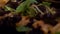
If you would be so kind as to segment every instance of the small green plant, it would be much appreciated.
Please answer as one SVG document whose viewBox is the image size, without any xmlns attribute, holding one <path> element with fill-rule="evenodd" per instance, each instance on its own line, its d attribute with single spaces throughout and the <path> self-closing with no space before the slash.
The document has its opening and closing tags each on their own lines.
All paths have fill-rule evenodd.
<svg viewBox="0 0 60 34">
<path fill-rule="evenodd" d="M 27 0 L 23 2 L 16 8 L 16 14 L 17 12 L 22 14 L 23 15 L 29 15 L 31 18 L 31 16 L 35 16 L 35 13 L 36 11 L 30 7 L 32 3 L 33 5 L 33 3 L 37 1 L 35 0 Z"/>
</svg>

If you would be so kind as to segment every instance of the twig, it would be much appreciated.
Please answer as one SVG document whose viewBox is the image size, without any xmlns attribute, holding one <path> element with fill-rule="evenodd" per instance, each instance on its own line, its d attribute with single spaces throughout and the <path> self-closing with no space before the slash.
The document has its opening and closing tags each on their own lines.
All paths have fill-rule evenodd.
<svg viewBox="0 0 60 34">
<path fill-rule="evenodd" d="M 38 12 L 42 13 L 40 14 L 43 15 L 45 14 L 35 5 L 31 5 L 34 7 L 38 10 Z"/>
<path fill-rule="evenodd" d="M 47 14 L 48 12 L 52 13 L 53 16 L 56 12 L 51 9 L 47 6 L 46 7 L 45 5 Z"/>
</svg>

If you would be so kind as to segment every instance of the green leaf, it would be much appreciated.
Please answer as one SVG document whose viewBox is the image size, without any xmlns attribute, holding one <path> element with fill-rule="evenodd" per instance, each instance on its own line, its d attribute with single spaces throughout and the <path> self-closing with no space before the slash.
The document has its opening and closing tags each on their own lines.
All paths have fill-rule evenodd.
<svg viewBox="0 0 60 34">
<path fill-rule="evenodd" d="M 24 1 L 23 3 L 22 3 L 16 8 L 16 12 L 20 12 L 24 11 L 26 7 L 25 8 L 26 4 Z"/>
<path fill-rule="evenodd" d="M 5 6 L 5 11 L 14 11 L 16 10 L 10 7 L 6 6 Z"/>
<path fill-rule="evenodd" d="M 43 4 L 45 6 L 50 6 L 52 4 L 48 2 L 43 2 L 40 4 Z"/>
<path fill-rule="evenodd" d="M 19 32 L 25 32 L 30 30 L 32 29 L 27 27 L 21 26 L 19 27 L 18 27 L 15 29 Z"/>
<path fill-rule="evenodd" d="M 37 1 L 35 0 L 26 0 L 27 4 L 28 7 L 30 4 L 37 3 Z"/>
<path fill-rule="evenodd" d="M 25 1 L 19 5 L 16 9 L 16 12 L 23 12 L 29 8 L 31 3 L 37 2 L 34 0 L 27 0 Z"/>
</svg>

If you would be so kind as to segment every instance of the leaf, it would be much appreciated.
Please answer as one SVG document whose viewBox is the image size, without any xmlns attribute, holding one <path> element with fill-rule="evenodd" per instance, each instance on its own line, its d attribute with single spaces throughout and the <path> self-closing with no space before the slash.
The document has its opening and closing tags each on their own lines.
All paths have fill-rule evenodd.
<svg viewBox="0 0 60 34">
<path fill-rule="evenodd" d="M 27 27 L 21 26 L 19 27 L 18 27 L 15 29 L 19 32 L 25 32 L 30 30 L 32 29 Z"/>
<path fill-rule="evenodd" d="M 27 0 L 25 1 L 19 5 L 16 9 L 16 12 L 23 12 L 29 8 L 30 4 L 35 2 L 35 0 Z"/>
<path fill-rule="evenodd" d="M 5 11 L 14 11 L 16 10 L 10 7 L 6 6 L 5 6 Z"/>
<path fill-rule="evenodd" d="M 22 3 L 16 8 L 16 12 L 20 12 L 24 11 L 26 7 L 25 8 L 26 4 L 24 1 L 23 3 Z"/>
<path fill-rule="evenodd" d="M 37 3 L 37 1 L 35 0 L 26 0 L 27 2 L 27 6 L 31 5 L 29 4 Z"/>
<path fill-rule="evenodd" d="M 48 2 L 43 2 L 40 4 L 43 4 L 45 6 L 50 6 L 52 4 Z"/>
</svg>

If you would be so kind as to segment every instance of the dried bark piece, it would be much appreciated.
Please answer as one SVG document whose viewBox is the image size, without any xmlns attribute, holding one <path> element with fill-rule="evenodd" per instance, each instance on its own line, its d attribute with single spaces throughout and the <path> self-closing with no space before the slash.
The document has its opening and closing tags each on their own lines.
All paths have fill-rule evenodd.
<svg viewBox="0 0 60 34">
<path fill-rule="evenodd" d="M 10 0 L 0 0 L 0 7 L 2 7 Z"/>
</svg>

